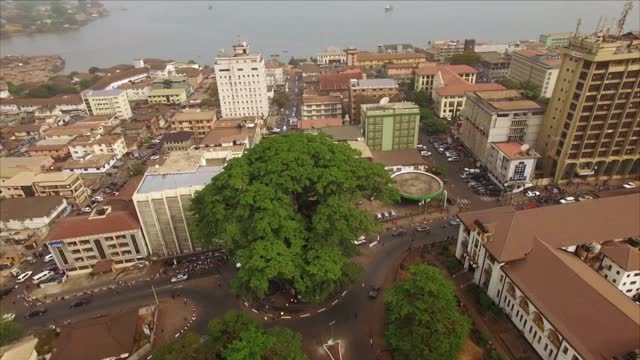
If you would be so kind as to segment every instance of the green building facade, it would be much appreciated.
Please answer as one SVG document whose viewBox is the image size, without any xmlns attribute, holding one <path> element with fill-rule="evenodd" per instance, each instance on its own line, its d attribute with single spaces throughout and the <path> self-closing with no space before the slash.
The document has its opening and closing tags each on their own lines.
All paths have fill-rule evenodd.
<svg viewBox="0 0 640 360">
<path fill-rule="evenodd" d="M 547 49 L 554 49 L 564 47 L 568 45 L 569 41 L 573 35 L 573 34 L 569 32 L 563 33 L 556 33 L 544 34 L 540 35 L 539 41 L 545 44 Z"/>
<path fill-rule="evenodd" d="M 418 106 L 410 102 L 401 102 L 397 103 L 391 103 L 383 105 L 379 104 L 365 104 L 361 105 L 362 125 L 367 146 L 373 151 L 384 151 L 402 149 L 415 149 L 418 143 L 420 112 Z"/>
</svg>

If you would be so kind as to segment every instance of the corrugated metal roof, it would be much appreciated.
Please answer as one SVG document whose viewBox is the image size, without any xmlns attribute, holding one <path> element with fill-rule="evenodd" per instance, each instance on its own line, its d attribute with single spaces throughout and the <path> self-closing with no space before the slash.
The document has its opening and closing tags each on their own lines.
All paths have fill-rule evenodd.
<svg viewBox="0 0 640 360">
<path fill-rule="evenodd" d="M 211 179 L 223 171 L 223 167 L 219 166 L 203 166 L 192 172 L 184 173 L 162 174 L 146 174 L 137 192 L 139 194 L 164 191 L 180 188 L 184 188 L 196 186 L 206 186 L 211 180 Z"/>
</svg>

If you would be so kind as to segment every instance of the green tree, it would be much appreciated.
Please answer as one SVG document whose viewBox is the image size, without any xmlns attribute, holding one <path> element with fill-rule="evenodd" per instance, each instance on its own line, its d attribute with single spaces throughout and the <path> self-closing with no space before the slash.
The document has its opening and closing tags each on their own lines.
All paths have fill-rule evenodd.
<svg viewBox="0 0 640 360">
<path fill-rule="evenodd" d="M 141 175 L 145 172 L 145 168 L 143 164 L 138 162 L 136 162 L 130 166 L 130 172 L 131 176 L 137 176 Z"/>
<path fill-rule="evenodd" d="M 93 66 L 89 68 L 88 71 L 89 73 L 94 74 L 100 69 L 97 67 Z"/>
<path fill-rule="evenodd" d="M 196 64 L 198 63 L 194 60 L 190 60 L 189 59 L 188 64 Z"/>
<path fill-rule="evenodd" d="M 297 67 L 300 63 L 299 61 L 292 56 L 289 61 L 288 64 L 292 66 Z"/>
<path fill-rule="evenodd" d="M 234 254 L 241 267 L 233 282 L 234 289 L 243 296 L 263 298 L 272 284 L 295 288 L 305 301 L 321 301 L 352 280 L 357 273 L 357 269 L 349 259 L 356 251 L 351 241 L 363 234 L 371 234 L 378 227 L 371 216 L 353 205 L 361 199 L 373 196 L 386 202 L 398 200 L 398 193 L 392 186 L 393 181 L 383 167 L 360 159 L 357 152 L 345 144 L 337 144 L 325 135 L 290 134 L 265 139 L 243 156 L 230 161 L 224 171 L 194 197 L 192 204 L 194 219 L 192 230 L 193 236 L 205 245 L 210 245 L 219 239 Z"/>
<path fill-rule="evenodd" d="M 417 264 L 408 269 L 411 278 L 395 285 L 386 293 L 385 297 L 387 322 L 385 330 L 385 341 L 392 350 L 396 359 L 434 359 L 451 360 L 456 359 L 469 333 L 471 324 L 469 319 L 460 313 L 453 285 L 445 278 L 439 269 L 423 264 Z"/>
<path fill-rule="evenodd" d="M 53 96 L 53 95 L 50 91 L 49 87 L 45 85 L 42 85 L 35 87 L 28 90 L 26 94 L 27 97 L 38 98 L 48 98 Z"/>
<path fill-rule="evenodd" d="M 434 175 L 445 175 L 446 171 L 446 165 L 438 163 L 432 166 L 431 171 Z"/>
<path fill-rule="evenodd" d="M 4 346 L 22 337 L 24 331 L 13 321 L 4 321 L 0 323 L 0 347 Z"/>
<path fill-rule="evenodd" d="M 153 359 L 160 360 L 199 360 L 212 359 L 205 350 L 206 350 L 201 344 L 200 337 L 196 334 L 192 332 L 188 332 L 176 340 L 158 348 L 153 353 Z"/>
<path fill-rule="evenodd" d="M 287 93 L 283 91 L 276 92 L 272 100 L 273 103 L 278 106 L 279 110 L 285 107 L 289 100 L 289 97 Z"/>
<path fill-rule="evenodd" d="M 95 76 L 94 77 L 87 79 L 88 78 L 82 79 L 81 79 L 78 84 L 80 90 L 84 90 L 92 86 L 97 82 L 98 78 L 99 77 Z"/>
<path fill-rule="evenodd" d="M 444 121 L 435 116 L 431 110 L 427 109 L 420 109 L 420 121 L 422 125 L 427 131 L 428 133 L 433 134 L 443 133 L 447 131 L 449 125 Z"/>
<path fill-rule="evenodd" d="M 67 10 L 62 1 L 51 1 L 50 4 L 50 10 L 53 16 L 54 16 L 59 19 L 64 17 L 67 13 Z"/>
<path fill-rule="evenodd" d="M 16 96 L 20 96 L 24 93 L 25 89 L 21 85 L 17 84 L 13 84 L 12 82 L 7 82 L 8 90 L 11 95 Z"/>
<path fill-rule="evenodd" d="M 417 105 L 422 108 L 431 108 L 433 104 L 433 99 L 426 91 L 422 90 L 421 91 L 415 92 L 413 95 L 413 99 L 412 101 Z"/>
<path fill-rule="evenodd" d="M 208 325 L 208 329 L 207 333 L 209 337 L 208 341 L 210 345 L 209 351 L 216 354 L 221 354 L 224 346 L 230 344 L 239 339 L 241 334 L 258 328 L 259 326 L 256 320 L 236 310 L 230 310 L 220 319 L 211 320 Z"/>
<path fill-rule="evenodd" d="M 465 52 L 462 54 L 458 54 L 454 55 L 447 59 L 448 62 L 453 65 L 463 65 L 474 66 L 478 64 L 481 58 L 479 54 L 474 52 Z"/>
</svg>

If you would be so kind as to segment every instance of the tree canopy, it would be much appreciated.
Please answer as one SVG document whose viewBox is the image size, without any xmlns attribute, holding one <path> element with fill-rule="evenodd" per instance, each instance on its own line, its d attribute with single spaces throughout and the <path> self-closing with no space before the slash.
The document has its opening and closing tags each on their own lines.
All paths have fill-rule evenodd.
<svg viewBox="0 0 640 360">
<path fill-rule="evenodd" d="M 431 110 L 427 109 L 420 109 L 420 121 L 422 125 L 427 131 L 430 135 L 431 134 L 445 133 L 449 127 L 447 123 L 435 116 Z"/>
<path fill-rule="evenodd" d="M 474 52 L 465 52 L 463 53 L 454 55 L 447 59 L 448 62 L 453 65 L 463 65 L 474 66 L 478 64 L 481 58 L 479 54 Z"/>
<path fill-rule="evenodd" d="M 540 87 L 528 81 L 517 81 L 509 79 L 504 79 L 497 82 L 507 88 L 512 89 L 521 90 L 524 95 L 535 99 L 540 97 L 541 89 Z"/>
<path fill-rule="evenodd" d="M 221 318 L 210 321 L 208 325 L 207 337 L 206 341 L 201 341 L 198 335 L 191 333 L 187 333 L 175 341 L 157 349 L 153 354 L 153 359 L 170 360 L 260 360 L 266 359 L 273 360 L 305 360 L 306 356 L 302 350 L 302 340 L 300 335 L 286 328 L 275 327 L 265 330 L 252 318 L 236 310 L 231 310 Z"/>
<path fill-rule="evenodd" d="M 358 152 L 346 144 L 337 144 L 325 135 L 302 134 L 298 133 L 267 138 L 238 158 L 230 160 L 222 173 L 212 179 L 211 183 L 197 193 L 192 202 L 194 218 L 192 229 L 193 236 L 207 246 L 217 241 L 223 241 L 227 249 L 232 252 L 241 266 L 233 282 L 234 289 L 243 296 L 261 298 L 268 294 L 271 285 L 295 288 L 305 301 L 321 301 L 354 279 L 358 269 L 349 259 L 356 252 L 352 241 L 361 235 L 371 233 L 377 228 L 372 216 L 355 207 L 356 201 L 374 196 L 378 199 L 389 202 L 398 200 L 397 191 L 391 186 L 392 180 L 382 166 L 359 159 Z"/>
<path fill-rule="evenodd" d="M 281 109 L 286 106 L 289 100 L 289 97 L 286 92 L 282 91 L 278 91 L 280 92 L 276 92 L 272 100 L 273 103 L 277 105 L 279 109 Z"/>
<path fill-rule="evenodd" d="M 441 271 L 425 264 L 417 264 L 408 269 L 411 278 L 395 285 L 385 295 L 387 322 L 385 330 L 385 340 L 397 359 L 434 359 L 451 360 L 455 359 L 462 348 L 470 330 L 470 320 L 460 313 L 453 285 L 445 279 Z"/>
<path fill-rule="evenodd" d="M 23 330 L 13 321 L 4 321 L 0 323 L 0 347 L 4 346 L 20 338 L 23 334 Z"/>
</svg>

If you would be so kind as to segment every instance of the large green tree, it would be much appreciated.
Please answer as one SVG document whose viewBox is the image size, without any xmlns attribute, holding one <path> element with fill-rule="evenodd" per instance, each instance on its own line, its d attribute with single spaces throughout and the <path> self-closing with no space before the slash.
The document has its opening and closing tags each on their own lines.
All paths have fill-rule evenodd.
<svg viewBox="0 0 640 360">
<path fill-rule="evenodd" d="M 23 334 L 23 330 L 13 321 L 4 321 L 0 323 L 0 347 L 8 344 L 20 338 Z"/>
<path fill-rule="evenodd" d="M 432 359 L 451 360 L 456 359 L 470 331 L 470 320 L 460 313 L 453 285 L 447 280 L 439 269 L 423 264 L 411 266 L 408 271 L 411 278 L 395 285 L 385 294 L 387 324 L 385 330 L 385 339 L 388 345 L 392 350 L 396 359 Z"/>
<path fill-rule="evenodd" d="M 272 100 L 273 103 L 278 106 L 279 110 L 286 106 L 289 100 L 289 97 L 286 92 L 282 91 L 278 91 L 280 92 L 276 92 Z"/>
<path fill-rule="evenodd" d="M 392 180 L 382 166 L 360 159 L 357 151 L 342 143 L 334 143 L 328 136 L 297 133 L 267 138 L 240 157 L 230 161 L 223 172 L 194 197 L 192 204 L 194 219 L 192 230 L 193 236 L 206 245 L 222 240 L 241 266 L 232 284 L 237 292 L 248 297 L 265 297 L 271 285 L 292 286 L 308 301 L 321 301 L 354 279 L 358 269 L 349 259 L 356 252 L 352 241 L 363 234 L 370 234 L 377 228 L 372 216 L 354 206 L 360 199 L 374 196 L 384 201 L 394 201 L 398 199 L 397 191 L 392 187 Z"/>
<path fill-rule="evenodd" d="M 474 66 L 478 64 L 481 58 L 479 54 L 474 52 L 465 52 L 462 54 L 458 54 L 454 55 L 447 59 L 448 62 L 453 65 L 463 65 Z"/>
</svg>

